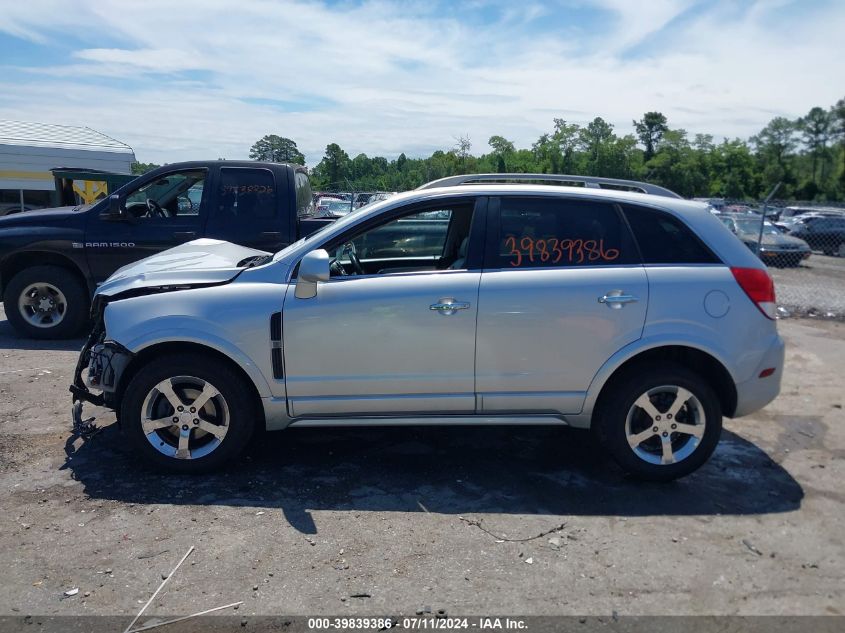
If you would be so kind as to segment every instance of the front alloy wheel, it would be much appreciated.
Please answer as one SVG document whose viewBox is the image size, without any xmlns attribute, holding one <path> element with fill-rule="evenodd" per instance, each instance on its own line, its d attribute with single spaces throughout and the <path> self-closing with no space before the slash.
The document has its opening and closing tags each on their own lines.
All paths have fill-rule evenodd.
<svg viewBox="0 0 845 633">
<path fill-rule="evenodd" d="M 211 383 L 193 376 L 175 376 L 161 381 L 149 391 L 142 406 L 143 414 L 141 425 L 146 438 L 154 448 L 166 456 L 178 459 L 197 459 L 208 455 L 219 447 L 228 433 L 230 417 L 229 408 L 224 397 Z"/>
<path fill-rule="evenodd" d="M 216 469 L 242 452 L 251 437 L 254 427 L 261 419 L 258 397 L 246 377 L 232 362 L 213 354 L 188 352 L 180 354 L 164 354 L 148 362 L 134 372 L 125 389 L 120 404 L 120 424 L 135 452 L 159 469 L 179 473 L 201 473 Z"/>
</svg>

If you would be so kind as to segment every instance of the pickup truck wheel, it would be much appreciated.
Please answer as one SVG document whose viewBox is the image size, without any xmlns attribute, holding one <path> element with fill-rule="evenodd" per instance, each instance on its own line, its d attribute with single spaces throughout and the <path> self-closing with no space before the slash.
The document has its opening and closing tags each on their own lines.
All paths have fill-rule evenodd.
<svg viewBox="0 0 845 633">
<path fill-rule="evenodd" d="M 614 459 L 623 469 L 636 478 L 653 481 L 670 481 L 691 473 L 705 463 L 715 449 L 721 434 L 722 418 L 719 400 L 710 385 L 698 375 L 682 366 L 669 363 L 657 367 L 639 366 L 615 378 L 602 398 L 593 423 L 593 430 Z"/>
<path fill-rule="evenodd" d="M 8 320 L 18 333 L 31 338 L 44 339 L 68 338 L 78 334 L 87 320 L 87 314 L 90 303 L 87 290 L 81 280 L 67 269 L 58 266 L 44 265 L 25 269 L 15 275 L 7 285 L 3 297 L 5 310 Z"/>
<path fill-rule="evenodd" d="M 239 454 L 249 441 L 257 418 L 254 397 L 242 378 L 224 362 L 210 356 L 199 354 L 184 354 L 158 357 L 140 369 L 131 379 L 124 393 L 120 409 L 122 428 L 135 452 L 159 470 L 189 474 L 203 473 L 216 469 Z"/>
</svg>

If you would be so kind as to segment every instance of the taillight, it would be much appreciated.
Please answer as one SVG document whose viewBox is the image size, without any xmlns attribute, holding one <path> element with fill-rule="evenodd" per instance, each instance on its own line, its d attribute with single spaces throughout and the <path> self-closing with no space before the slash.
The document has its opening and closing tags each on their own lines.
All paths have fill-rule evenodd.
<svg viewBox="0 0 845 633">
<path fill-rule="evenodd" d="M 771 277 L 766 269 L 732 267 L 731 271 L 737 282 L 746 294 L 767 318 L 774 320 L 776 316 L 776 302 L 774 285 Z"/>
</svg>

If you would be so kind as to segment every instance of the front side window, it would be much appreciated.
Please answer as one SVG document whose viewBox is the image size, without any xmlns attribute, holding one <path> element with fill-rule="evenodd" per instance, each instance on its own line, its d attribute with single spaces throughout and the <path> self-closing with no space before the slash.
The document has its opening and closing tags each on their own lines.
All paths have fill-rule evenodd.
<svg viewBox="0 0 845 633">
<path fill-rule="evenodd" d="M 216 213 L 218 219 L 239 222 L 257 219 L 270 219 L 276 216 L 276 191 L 273 173 L 266 169 L 236 168 L 222 168 L 218 196 L 218 203 Z"/>
<path fill-rule="evenodd" d="M 692 232 L 682 221 L 667 213 L 647 208 L 627 204 L 622 207 L 640 250 L 644 264 L 711 264 L 720 263 L 713 253 Z"/>
<path fill-rule="evenodd" d="M 163 175 L 128 194 L 124 202 L 126 213 L 137 219 L 169 219 L 189 216 L 198 217 L 207 174 L 205 170 L 190 170 L 192 171 L 177 172 Z"/>
<path fill-rule="evenodd" d="M 407 214 L 394 218 L 380 225 L 366 229 L 357 234 L 343 238 L 326 247 L 333 262 L 332 271 L 335 276 L 350 274 L 379 274 L 465 268 L 465 263 L 473 209 L 472 204 L 462 204 Z"/>
<path fill-rule="evenodd" d="M 501 204 L 496 267 L 506 269 L 617 265 L 638 263 L 638 258 L 630 236 L 613 204 L 551 198 L 501 198 Z"/>
</svg>

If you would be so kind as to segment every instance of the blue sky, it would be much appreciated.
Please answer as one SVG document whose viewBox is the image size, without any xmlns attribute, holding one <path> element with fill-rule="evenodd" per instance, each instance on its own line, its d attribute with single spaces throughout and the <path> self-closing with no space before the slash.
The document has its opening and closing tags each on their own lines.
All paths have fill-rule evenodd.
<svg viewBox="0 0 845 633">
<path fill-rule="evenodd" d="M 311 164 L 318 162 L 327 143 L 337 142 L 352 155 L 421 155 L 453 146 L 458 136 L 470 136 L 475 154 L 488 151 L 487 139 L 497 133 L 527 148 L 560 117 L 579 124 L 601 115 L 623 134 L 632 132 L 631 120 L 654 108 L 667 114 L 671 126 L 722 137 L 749 137 L 775 116 L 795 117 L 845 96 L 845 2 L 830 0 L 763 0 L 729 1 L 663 0 L 429 1 L 347 0 L 318 2 L 271 0 L 198 0 L 127 2 L 115 0 L 32 0 L 5 5 L 0 26 L 0 118 L 89 126 L 132 145 L 139 160 L 159 162 L 216 157 L 245 158 L 253 141 L 270 132 L 295 139 Z"/>
</svg>

